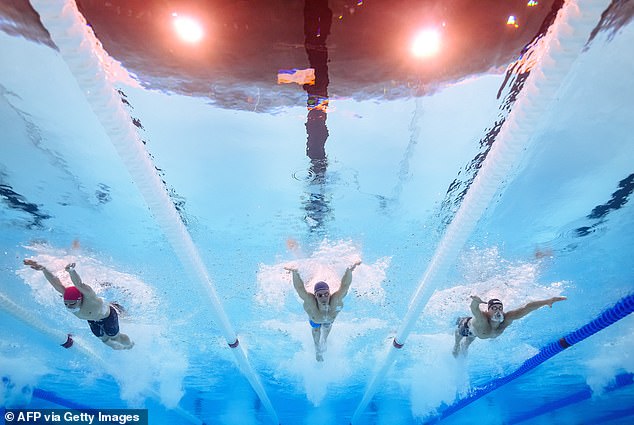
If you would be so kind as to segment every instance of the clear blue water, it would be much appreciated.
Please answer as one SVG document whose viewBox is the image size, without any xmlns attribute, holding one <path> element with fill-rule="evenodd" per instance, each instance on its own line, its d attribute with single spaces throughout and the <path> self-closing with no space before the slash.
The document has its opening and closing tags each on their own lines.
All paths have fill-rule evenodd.
<svg viewBox="0 0 634 425">
<path fill-rule="evenodd" d="M 348 424 L 375 370 L 380 365 L 462 197 L 452 187 L 466 188 L 487 133 L 505 111 L 497 94 L 505 78 L 501 69 L 444 85 L 431 94 L 393 99 L 358 100 L 332 95 L 328 112 L 327 162 L 311 161 L 306 154 L 307 109 L 300 103 L 266 112 L 220 108 L 199 97 L 179 95 L 117 82 L 129 104 L 128 113 L 143 124 L 137 131 L 193 240 L 228 317 L 282 424 Z M 134 181 L 58 51 L 5 31 L 0 33 L 0 145 L 0 204 L 2 296 L 19 308 L 0 307 L 0 394 L 4 407 L 57 408 L 78 404 L 94 408 L 145 408 L 152 423 L 271 424 L 271 416 L 238 367 L 211 310 L 213 306 L 203 287 L 190 276 L 141 195 L 143 184 Z M 403 349 L 360 418 L 362 424 L 423 424 L 474 389 L 513 371 L 544 346 L 581 327 L 633 291 L 634 218 L 631 195 L 634 188 L 633 56 L 634 26 L 630 24 L 599 33 L 575 61 L 549 106 L 541 111 L 526 148 L 446 273 L 437 282 Z M 626 424 L 634 421 L 634 385 L 612 389 L 615 377 L 634 374 L 633 319 L 630 315 L 441 421 L 448 424 L 515 424 L 523 414 L 527 424 Z M 22 265 L 23 258 L 36 258 L 65 280 L 64 265 L 76 261 L 79 274 L 102 296 L 127 307 L 120 327 L 137 343 L 131 351 L 113 352 L 91 335 L 87 326 L 66 312 L 58 296 L 41 274 Z M 308 322 L 283 266 L 295 264 L 307 281 L 337 281 L 347 266 L 359 257 L 364 263 L 354 272 L 352 288 L 333 327 L 324 363 L 316 363 Z M 515 324 L 496 340 L 475 340 L 466 359 L 452 358 L 453 319 L 467 314 L 470 294 L 501 298 L 510 308 L 535 299 L 564 294 L 569 300 L 538 310 Z M 61 349 L 58 335 L 73 334 L 78 343 L 70 349 Z M 563 407 L 566 396 L 575 402 Z"/>
</svg>

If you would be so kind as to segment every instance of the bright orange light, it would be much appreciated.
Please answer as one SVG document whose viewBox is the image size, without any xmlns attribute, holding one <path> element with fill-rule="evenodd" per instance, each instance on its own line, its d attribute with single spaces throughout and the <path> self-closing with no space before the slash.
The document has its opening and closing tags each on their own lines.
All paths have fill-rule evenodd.
<svg viewBox="0 0 634 425">
<path fill-rule="evenodd" d="M 204 34 L 203 28 L 199 22 L 191 18 L 182 16 L 178 16 L 178 14 L 174 13 L 171 15 L 174 17 L 173 24 L 177 34 L 183 40 L 190 43 L 197 43 L 203 38 Z"/>
<path fill-rule="evenodd" d="M 412 44 L 411 51 L 414 56 L 422 58 L 430 57 L 435 55 L 439 52 L 441 43 L 439 32 L 432 29 L 422 31 L 416 35 Z"/>
</svg>

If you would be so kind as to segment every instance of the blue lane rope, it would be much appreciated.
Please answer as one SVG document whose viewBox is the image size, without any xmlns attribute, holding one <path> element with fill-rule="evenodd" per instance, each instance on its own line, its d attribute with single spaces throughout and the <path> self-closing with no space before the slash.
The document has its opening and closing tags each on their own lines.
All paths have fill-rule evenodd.
<svg viewBox="0 0 634 425">
<path fill-rule="evenodd" d="M 507 425 L 517 424 L 525 421 L 565 407 L 590 399 L 592 396 L 593 392 L 590 387 L 586 385 L 584 389 L 557 400 L 545 404 L 537 408 L 514 417 L 504 422 Z M 634 374 L 630 373 L 624 373 L 615 376 L 614 383 L 605 388 L 605 392 L 608 393 L 633 384 L 634 382 Z"/>
<path fill-rule="evenodd" d="M 49 391 L 43 390 L 39 388 L 35 388 L 32 393 L 33 397 L 37 398 L 68 408 L 72 409 L 85 410 L 91 410 L 92 408 L 88 406 L 65 399 L 54 393 Z"/>
<path fill-rule="evenodd" d="M 92 409 L 91 407 L 66 399 L 60 396 L 53 392 L 41 389 L 36 387 L 32 392 L 32 397 L 44 400 L 56 404 L 60 406 L 65 407 L 72 409 L 79 409 L 88 410 Z M 8 387 L 12 387 L 13 385 L 9 377 L 3 376 L 0 381 L 4 386 Z"/>
<path fill-rule="evenodd" d="M 81 410 L 96 410 L 95 408 L 79 403 L 64 398 L 53 392 L 35 387 L 32 392 L 32 397 L 47 401 L 54 404 L 70 409 Z M 179 407 L 173 410 L 182 417 L 195 424 L 201 425 L 205 425 L 205 422 L 189 413 Z M 7 386 L 11 386 L 11 381 L 7 376 L 1 378 L 1 383 Z M 0 416 L 2 416 L 6 410 L 6 406 L 0 406 Z M 15 408 L 30 408 L 27 406 L 23 406 Z"/>
<path fill-rule="evenodd" d="M 493 205 L 495 197 L 500 195 L 517 173 L 526 150 L 531 146 L 535 130 L 552 107 L 561 88 L 565 86 L 568 73 L 573 69 L 574 62 L 583 51 L 589 36 L 600 20 L 601 15 L 610 4 L 609 0 L 570 0 L 557 13 L 556 21 L 549 27 L 547 36 L 543 38 L 530 73 L 517 99 L 500 128 L 495 141 L 438 245 L 410 302 L 409 307 L 397 331 L 392 344 L 394 348 L 372 375 L 350 422 L 354 425 L 361 422 L 361 416 L 379 388 L 391 365 L 387 361 L 394 361 L 396 352 L 406 343 L 407 338 L 416 325 L 425 307 L 435 290 L 443 289 L 448 269 L 454 264 L 460 252 L 487 209 Z"/>
<path fill-rule="evenodd" d="M 577 330 L 556 341 L 549 344 L 541 349 L 539 353 L 525 361 L 518 369 L 508 375 L 497 378 L 482 387 L 472 389 L 469 396 L 459 400 L 445 409 L 438 415 L 422 422 L 427 424 L 436 423 L 467 406 L 487 394 L 526 373 L 565 349 L 583 340 L 618 321 L 625 317 L 634 311 L 634 293 L 623 298 L 612 307 L 606 310 L 593 320 Z"/>
</svg>

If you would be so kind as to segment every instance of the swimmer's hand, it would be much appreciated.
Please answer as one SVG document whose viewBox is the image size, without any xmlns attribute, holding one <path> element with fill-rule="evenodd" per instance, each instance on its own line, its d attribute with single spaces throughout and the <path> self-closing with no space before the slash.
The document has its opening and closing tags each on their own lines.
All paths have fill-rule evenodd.
<svg viewBox="0 0 634 425">
<path fill-rule="evenodd" d="M 24 259 L 23 262 L 23 264 L 28 266 L 35 270 L 36 270 L 40 271 L 45 269 L 45 267 L 41 265 L 34 260 L 28 259 Z"/>
<path fill-rule="evenodd" d="M 297 267 L 292 265 L 287 265 L 289 266 L 284 266 L 284 269 L 290 272 L 296 272 L 298 271 Z"/>
<path fill-rule="evenodd" d="M 74 263 L 69 263 L 65 268 L 66 271 L 69 272 L 72 270 L 74 270 L 76 264 Z"/>
<path fill-rule="evenodd" d="M 483 301 L 479 296 L 473 295 L 470 298 L 474 301 L 478 302 L 480 304 L 487 304 L 487 302 Z"/>
<path fill-rule="evenodd" d="M 554 297 L 550 299 L 549 299 L 547 303 L 548 306 L 552 308 L 552 304 L 555 302 L 566 300 L 567 300 L 567 297 Z"/>
<path fill-rule="evenodd" d="M 350 266 L 348 268 L 351 272 L 355 270 L 355 269 L 358 265 L 362 264 L 362 261 L 360 260 L 358 260 Z"/>
</svg>

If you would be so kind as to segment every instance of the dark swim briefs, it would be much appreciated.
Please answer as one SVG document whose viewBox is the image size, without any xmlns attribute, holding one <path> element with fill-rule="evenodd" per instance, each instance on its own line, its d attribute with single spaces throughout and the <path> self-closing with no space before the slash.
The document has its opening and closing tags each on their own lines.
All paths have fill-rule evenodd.
<svg viewBox="0 0 634 425">
<path fill-rule="evenodd" d="M 112 305 L 109 306 L 110 314 L 106 318 L 96 321 L 88 320 L 91 330 L 95 336 L 102 337 L 104 334 L 112 337 L 116 336 L 119 332 L 118 316 L 117 312 Z"/>
<path fill-rule="evenodd" d="M 472 317 L 462 317 L 457 319 L 456 323 L 458 327 L 458 331 L 461 336 L 466 337 L 475 337 L 475 336 L 472 332 L 469 326 L 470 320 L 471 322 Z"/>
</svg>

